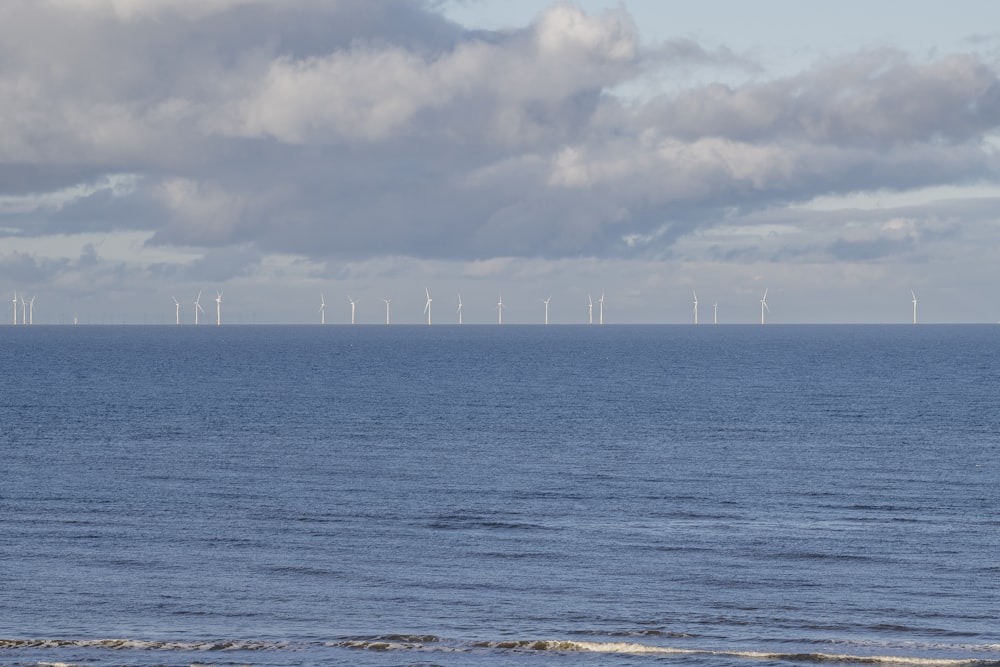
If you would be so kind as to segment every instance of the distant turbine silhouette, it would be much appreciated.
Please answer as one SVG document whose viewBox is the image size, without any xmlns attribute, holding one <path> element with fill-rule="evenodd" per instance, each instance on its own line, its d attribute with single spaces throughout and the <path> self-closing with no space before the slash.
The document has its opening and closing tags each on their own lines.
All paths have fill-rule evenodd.
<svg viewBox="0 0 1000 667">
<path fill-rule="evenodd" d="M 502 313 L 504 306 L 502 300 L 502 292 L 501 292 L 498 303 L 498 325 L 502 325 Z"/>
<path fill-rule="evenodd" d="M 593 323 L 593 301 L 590 295 L 588 293 L 588 323 L 592 325 Z"/>
<path fill-rule="evenodd" d="M 761 305 L 761 325 L 765 324 L 765 314 L 764 316 L 765 311 L 770 312 L 766 302 L 766 298 L 768 289 L 766 288 L 763 296 L 760 301 Z"/>
<path fill-rule="evenodd" d="M 28 323 L 29 325 L 33 324 L 33 304 L 36 297 L 34 295 L 29 302 L 29 316 Z"/>
<path fill-rule="evenodd" d="M 176 297 L 172 297 L 175 302 L 175 324 L 180 325 L 180 315 L 179 317 L 180 304 Z"/>
<path fill-rule="evenodd" d="M 194 324 L 197 325 L 199 324 L 199 311 L 204 312 L 203 308 L 200 305 L 200 297 L 203 291 L 199 291 L 198 297 L 196 299 L 194 303 L 195 309 L 195 313 Z"/>
<path fill-rule="evenodd" d="M 713 303 L 713 323 L 717 325 L 718 321 L 717 316 L 718 302 Z"/>
<path fill-rule="evenodd" d="M 217 303 L 217 326 L 221 326 L 221 312 L 222 292 L 217 290 L 216 305 Z"/>
<path fill-rule="evenodd" d="M 694 305 L 694 324 L 697 325 L 698 323 L 698 301 L 697 296 L 695 291 L 693 289 Z"/>
<path fill-rule="evenodd" d="M 16 327 L 17 323 L 17 304 L 18 298 L 15 290 L 13 298 L 13 323 Z"/>
<path fill-rule="evenodd" d="M 425 287 L 426 301 L 424 312 L 427 316 L 427 323 L 429 327 L 431 324 L 431 307 L 432 299 L 429 294 L 429 289 Z"/>
<path fill-rule="evenodd" d="M 463 305 L 460 292 L 458 295 L 458 304 L 457 308 L 458 324 L 460 325 L 463 323 L 462 312 Z"/>
<path fill-rule="evenodd" d="M 324 294 L 321 292 L 321 303 L 318 311 L 321 316 L 321 325 L 325 325 L 325 307 L 326 307 Z"/>
<path fill-rule="evenodd" d="M 551 296 L 543 300 L 542 301 L 545 307 L 545 311 L 544 324 L 547 325 L 549 324 L 549 305 L 551 297 Z"/>
<path fill-rule="evenodd" d="M 349 295 L 348 297 L 351 307 L 351 324 L 354 325 L 355 323 L 355 307 L 356 305 L 354 300 Z"/>
<path fill-rule="evenodd" d="M 913 310 L 913 324 L 917 324 L 917 300 L 914 293 L 912 289 L 911 291 Z"/>
<path fill-rule="evenodd" d="M 390 323 L 390 308 L 389 303 L 390 305 L 391 299 L 386 298 L 388 299 L 383 299 L 386 305 L 386 325 L 388 326 Z"/>
<path fill-rule="evenodd" d="M 22 311 L 22 325 L 27 324 L 26 309 L 26 302 L 24 297 L 22 293 L 21 299 Z"/>
<path fill-rule="evenodd" d="M 599 301 L 598 299 L 599 305 L 599 324 L 603 326 L 603 307 L 605 295 L 603 289 L 601 295 Z"/>
</svg>

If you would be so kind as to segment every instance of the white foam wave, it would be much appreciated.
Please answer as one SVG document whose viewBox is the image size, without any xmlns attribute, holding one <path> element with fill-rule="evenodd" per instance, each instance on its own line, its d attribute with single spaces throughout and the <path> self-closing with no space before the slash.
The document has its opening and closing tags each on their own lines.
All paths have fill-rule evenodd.
<svg viewBox="0 0 1000 667">
<path fill-rule="evenodd" d="M 956 658 L 918 657 L 902 655 L 863 655 L 844 653 L 758 651 L 754 650 L 718 650 L 657 645 L 634 642 L 613 642 L 531 639 L 475 642 L 471 643 L 451 642 L 429 635 L 384 635 L 352 638 L 309 645 L 370 651 L 399 652 L 432 651 L 437 652 L 465 652 L 478 649 L 524 652 L 543 651 L 644 655 L 648 654 L 671 655 L 693 655 L 798 662 L 880 665 L 905 665 L 913 667 L 971 667 L 1000 666 L 1000 656 Z M 0 650 L 24 648 L 97 648 L 109 650 L 174 651 L 202 652 L 211 651 L 239 651 L 294 650 L 305 646 L 292 643 L 243 640 L 230 640 L 202 642 L 157 641 L 129 639 L 0 639 Z M 1000 652 L 1000 645 L 991 644 L 968 647 L 969 653 Z M 37 663 L 41 667 L 76 667 L 66 662 Z"/>
<path fill-rule="evenodd" d="M 542 651 L 575 651 L 617 654 L 680 654 L 743 658 L 757 660 L 772 660 L 814 662 L 833 662 L 845 664 L 869 664 L 902 665 L 921 667 L 969 667 L 979 665 L 1000 665 L 1000 660 L 976 658 L 927 658 L 887 655 L 859 655 L 812 652 L 802 653 L 763 651 L 716 650 L 674 647 L 625 642 L 597 642 L 554 640 L 525 640 L 510 642 L 494 642 L 481 644 L 495 648 Z"/>
</svg>

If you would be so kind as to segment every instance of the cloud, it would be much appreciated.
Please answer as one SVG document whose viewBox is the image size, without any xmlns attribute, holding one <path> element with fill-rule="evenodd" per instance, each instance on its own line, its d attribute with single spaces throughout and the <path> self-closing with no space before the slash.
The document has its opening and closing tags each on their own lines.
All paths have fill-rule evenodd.
<svg viewBox="0 0 1000 667">
<path fill-rule="evenodd" d="M 540 139 L 558 123 L 565 122 L 565 107 L 574 105 L 579 95 L 593 94 L 624 79 L 637 56 L 638 41 L 634 24 L 622 12 L 610 12 L 599 18 L 589 17 L 569 5 L 557 5 L 542 14 L 533 29 L 488 40 L 471 37 L 442 52 L 358 41 L 348 48 L 320 56 L 301 59 L 283 56 L 272 62 L 215 127 L 220 133 L 251 137 L 269 136 L 288 143 L 361 141 L 381 142 L 403 134 L 419 133 L 453 143 L 457 140 L 478 143 L 481 139 L 514 146 Z M 471 110 L 479 112 L 474 124 L 453 122 Z"/>
<path fill-rule="evenodd" d="M 684 240 L 785 217 L 786 208 L 818 197 L 996 182 L 1000 86 L 996 65 L 970 52 L 919 60 L 891 48 L 843 54 L 790 76 L 771 77 L 751 60 L 724 47 L 708 48 L 688 38 L 643 45 L 636 24 L 623 8 L 591 16 L 570 4 L 553 4 L 524 28 L 501 31 L 464 30 L 421 2 L 227 0 L 223 2 L 105 0 L 87 3 L 16 0 L 0 5 L 0 93 L 6 107 L 0 137 L 0 226 L 18 238 L 89 231 L 149 231 L 151 246 L 199 249 L 205 261 L 155 265 L 149 275 L 231 277 L 255 271 L 271 256 L 293 256 L 318 264 L 395 258 L 464 261 L 488 271 L 514 258 L 670 258 L 690 251 Z M 753 257 L 870 261 L 915 253 L 929 237 L 882 227 L 886 219 L 864 219 L 864 233 L 842 235 L 798 221 L 803 237 L 754 248 L 721 235 L 713 241 L 713 257 L 738 262 Z M 692 83 L 649 98 L 625 98 L 621 87 L 673 71 L 688 71 L 729 66 L 747 74 L 737 83 Z M 8 274 L 40 275 L 17 254 L 8 256 Z M 63 265 L 90 270 L 74 257 Z"/>
</svg>

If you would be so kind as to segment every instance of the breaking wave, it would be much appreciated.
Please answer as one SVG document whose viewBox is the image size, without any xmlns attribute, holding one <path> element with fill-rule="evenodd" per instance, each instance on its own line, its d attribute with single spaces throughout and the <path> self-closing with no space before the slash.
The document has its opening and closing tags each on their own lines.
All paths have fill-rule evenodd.
<svg viewBox="0 0 1000 667">
<path fill-rule="evenodd" d="M 947 658 L 900 655 L 857 655 L 846 653 L 764 651 L 758 650 L 719 650 L 658 645 L 633 642 L 610 642 L 533 639 L 464 642 L 447 640 L 433 635 L 388 634 L 358 637 L 347 637 L 315 642 L 276 642 L 245 640 L 224 640 L 188 642 L 127 639 L 0 639 L 0 651 L 40 649 L 81 648 L 120 651 L 172 651 L 195 652 L 220 651 L 291 651 L 323 648 L 386 652 L 492 652 L 521 653 L 541 652 L 560 653 L 578 653 L 582 652 L 627 655 L 680 655 L 744 659 L 755 662 L 766 660 L 794 663 L 827 663 L 870 665 L 904 665 L 922 667 L 1000 667 L 1000 656 Z M 991 653 L 1000 652 L 1000 645 L 963 646 L 968 652 Z M 51 665 L 60 664 L 56 662 L 38 663 Z"/>
</svg>

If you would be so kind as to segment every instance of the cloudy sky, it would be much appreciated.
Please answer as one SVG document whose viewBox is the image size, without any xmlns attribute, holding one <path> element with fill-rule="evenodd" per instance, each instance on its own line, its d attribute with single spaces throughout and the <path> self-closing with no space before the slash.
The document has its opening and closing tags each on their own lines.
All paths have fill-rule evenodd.
<svg viewBox="0 0 1000 667">
<path fill-rule="evenodd" d="M 395 323 L 421 322 L 425 288 L 431 291 L 435 323 L 454 322 L 460 292 L 466 323 L 495 323 L 501 293 L 505 322 L 540 323 L 549 296 L 552 323 L 585 323 L 588 297 L 604 296 L 607 323 L 682 323 L 692 321 L 692 291 L 698 292 L 701 322 L 711 321 L 715 302 L 721 323 L 758 322 L 765 288 L 772 323 L 909 322 L 913 289 L 922 322 L 997 322 L 1000 312 L 1000 3 L 990 0 L 908 3 L 905 17 L 887 0 L 810 3 L 777 0 L 683 3 L 643 0 L 560 3 L 520 0 L 5 0 L 0 6 L 0 285 L 2 323 L 12 322 L 12 294 L 35 296 L 35 323 L 173 323 L 177 296 L 183 321 L 190 323 L 197 294 L 213 320 L 216 290 L 222 290 L 224 322 L 316 322 L 322 293 L 328 323 L 347 323 L 353 296 L 360 324 L 384 322 L 386 297 Z"/>
</svg>

